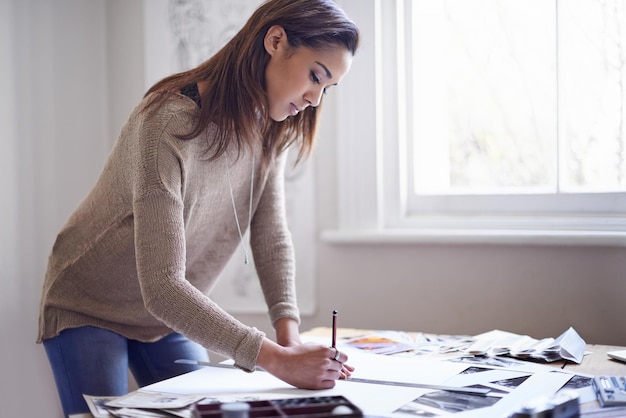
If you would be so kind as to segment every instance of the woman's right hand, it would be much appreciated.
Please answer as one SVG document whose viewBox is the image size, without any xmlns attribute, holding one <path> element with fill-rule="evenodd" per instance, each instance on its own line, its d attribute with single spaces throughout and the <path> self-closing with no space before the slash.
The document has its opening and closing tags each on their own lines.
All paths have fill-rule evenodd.
<svg viewBox="0 0 626 418">
<path fill-rule="evenodd" d="M 336 349 L 317 344 L 302 344 L 295 346 L 283 347 L 265 338 L 257 360 L 257 365 L 278 378 L 296 387 L 306 389 L 329 389 L 334 387 L 336 380 L 343 376 L 342 371 L 348 355 L 340 352 L 336 360 L 334 360 Z"/>
</svg>

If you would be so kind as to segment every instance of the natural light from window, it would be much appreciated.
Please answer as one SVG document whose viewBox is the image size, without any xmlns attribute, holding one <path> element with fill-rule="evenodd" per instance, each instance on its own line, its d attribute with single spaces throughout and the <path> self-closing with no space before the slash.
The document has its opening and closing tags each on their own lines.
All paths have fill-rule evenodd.
<svg viewBox="0 0 626 418">
<path fill-rule="evenodd" d="M 563 1 L 533 0 L 407 1 L 411 22 L 407 26 L 408 61 L 411 76 L 408 82 L 411 98 L 409 155 L 410 187 L 416 196 L 443 195 L 477 195 L 613 193 L 626 191 L 626 2 L 622 0 L 571 0 Z"/>
</svg>

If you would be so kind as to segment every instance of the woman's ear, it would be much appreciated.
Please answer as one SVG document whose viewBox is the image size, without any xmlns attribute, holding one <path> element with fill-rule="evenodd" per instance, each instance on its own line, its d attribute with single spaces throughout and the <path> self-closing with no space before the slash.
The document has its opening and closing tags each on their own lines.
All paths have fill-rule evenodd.
<svg viewBox="0 0 626 418">
<path fill-rule="evenodd" d="M 287 43 L 287 36 L 285 31 L 283 27 L 279 25 L 274 25 L 269 28 L 265 36 L 264 41 L 264 45 L 267 52 L 270 56 L 274 55 L 284 47 Z"/>
</svg>

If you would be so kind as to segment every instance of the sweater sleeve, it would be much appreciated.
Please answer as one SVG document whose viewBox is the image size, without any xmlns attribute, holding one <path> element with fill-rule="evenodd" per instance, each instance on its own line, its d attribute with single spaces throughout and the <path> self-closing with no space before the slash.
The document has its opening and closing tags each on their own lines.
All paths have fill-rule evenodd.
<svg viewBox="0 0 626 418">
<path fill-rule="evenodd" d="M 296 298 L 295 279 L 295 255 L 290 231 L 287 224 L 284 177 L 287 154 L 285 151 L 276 161 L 275 165 L 269 174 L 268 180 L 253 219 L 251 227 L 251 243 L 256 267 L 272 324 L 282 318 L 291 318 L 300 323 L 300 317 Z"/>
<path fill-rule="evenodd" d="M 186 239 L 183 213 L 184 163 L 171 143 L 176 140 L 170 132 L 180 132 L 179 116 L 172 116 L 166 122 L 144 123 L 141 134 L 141 144 L 137 159 L 138 163 L 135 171 L 133 207 L 135 231 L 135 247 L 138 277 L 144 303 L 149 312 L 169 327 L 213 351 L 232 358 L 238 367 L 250 371 L 254 369 L 264 336 L 258 329 L 245 326 L 218 306 L 207 296 L 194 287 L 185 277 L 186 259 Z"/>
</svg>

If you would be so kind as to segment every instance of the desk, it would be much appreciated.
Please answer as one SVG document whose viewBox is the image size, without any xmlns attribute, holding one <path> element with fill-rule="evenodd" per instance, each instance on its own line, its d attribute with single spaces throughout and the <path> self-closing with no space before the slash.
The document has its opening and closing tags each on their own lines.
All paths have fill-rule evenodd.
<svg viewBox="0 0 626 418">
<path fill-rule="evenodd" d="M 564 370 L 570 373 L 576 374 L 599 375 L 626 375 L 626 363 L 620 362 L 612 359 L 607 356 L 607 352 L 626 349 L 624 347 L 607 345 L 587 344 L 587 351 L 591 353 L 585 356 L 580 364 L 567 361 L 559 361 L 545 364 L 548 366 Z M 377 332 L 374 330 L 368 330 L 348 328 L 340 328 L 337 332 L 337 339 L 347 339 Z M 329 327 L 319 327 L 303 333 L 303 336 L 320 337 L 327 338 L 330 342 L 333 330 Z M 594 409 L 599 407 L 598 401 L 594 401 L 581 405 L 581 411 Z"/>
<path fill-rule="evenodd" d="M 546 364 L 552 368 L 566 370 L 569 374 L 552 373 L 550 368 L 546 371 L 543 362 L 541 366 L 543 371 L 534 376 L 531 376 L 527 382 L 533 389 L 534 393 L 533 397 L 544 394 L 539 387 L 535 388 L 534 384 L 538 383 L 542 386 L 545 379 L 551 380 L 555 376 L 559 376 L 558 379 L 562 379 L 566 376 L 565 382 L 570 379 L 572 374 L 591 375 L 626 375 L 626 364 L 609 359 L 606 355 L 607 351 L 625 349 L 621 347 L 598 345 L 587 345 L 587 350 L 592 353 L 586 356 L 581 364 L 560 361 Z M 253 382 L 259 379 L 264 380 L 268 376 L 273 380 L 269 386 L 274 395 L 281 395 L 278 397 L 313 396 L 312 392 L 294 388 L 279 381 L 268 374 L 260 373 L 262 372 L 253 373 L 250 378 L 242 379 L 246 374 L 238 374 L 242 372 L 238 370 L 231 370 L 230 372 L 237 373 L 234 383 L 231 380 L 231 386 L 228 386 L 227 380 L 219 380 L 217 392 L 223 392 L 225 387 L 230 387 L 238 393 L 248 395 L 258 393 L 254 388 L 259 388 Z M 184 390 L 198 391 L 196 393 L 208 394 L 215 388 L 210 386 L 204 387 L 210 379 L 215 381 L 218 371 L 224 372 L 225 369 L 208 368 L 152 385 L 155 388 L 147 387 L 146 390 L 158 392 L 177 393 L 184 393 L 175 391 L 183 387 L 188 389 Z M 364 400 L 364 393 L 371 399 L 377 400 L 382 399 L 387 400 L 386 396 L 396 396 L 396 392 L 402 391 L 402 388 L 390 388 L 389 386 L 367 385 L 360 386 L 369 386 L 363 393 L 355 394 L 353 385 L 359 385 L 359 383 L 351 383 L 345 382 L 341 385 L 338 381 L 337 387 L 341 390 L 353 390 L 348 397 L 354 394 L 353 402 L 360 406 L 360 402 Z M 330 343 L 331 339 L 332 329 L 325 327 L 319 327 L 302 334 L 305 339 L 317 341 L 323 344 Z M 337 334 L 338 347 L 344 350 L 341 346 L 342 342 L 349 338 L 361 336 L 371 333 L 377 333 L 373 331 L 359 329 L 339 328 Z M 520 405 L 519 399 L 525 399 L 529 395 L 526 390 L 522 390 L 523 398 L 517 397 L 513 404 L 513 398 L 505 401 L 504 397 L 497 405 L 508 402 L 510 411 L 510 405 Z M 584 418 L 586 411 L 590 411 L 598 407 L 596 400 L 582 404 L 582 408 Z M 420 371 L 411 375 L 412 376 L 419 374 L 423 376 L 428 365 L 425 363 L 433 363 L 430 356 L 422 360 L 425 361 L 419 369 L 412 368 Z M 371 356 L 377 356 L 375 363 L 379 359 L 398 360 L 381 355 L 373 354 L 365 354 Z M 407 376 L 407 369 L 396 369 L 403 376 Z M 361 365 L 368 365 L 373 357 L 368 357 L 365 362 L 361 362 Z M 70 418 L 86 418 L 90 415 L 78 415 Z M 451 357 L 458 356 L 458 353 L 450 353 Z M 351 354 L 360 357 L 354 350 Z M 553 386 L 550 388 L 559 388 L 563 386 Z M 437 359 L 443 355 L 436 355 Z M 336 393 L 328 392 L 334 394 L 345 394 L 343 393 Z M 525 365 L 531 363 L 525 363 L 524 367 L 530 367 Z M 449 363 L 446 358 L 445 363 Z M 473 416 L 483 416 L 474 414 Z M 450 369 L 449 364 L 446 368 Z M 388 379 L 391 380 L 400 380 L 398 379 Z M 457 414 L 451 414 L 452 417 Z M 344 346 L 346 350 L 348 346 Z M 410 399 L 414 399 L 413 395 Z M 359 403 L 355 400 L 359 399 Z M 212 373 L 209 378 L 209 373 Z M 561 385 L 564 383 L 557 383 Z M 392 390 L 395 392 L 388 392 Z"/>
</svg>

